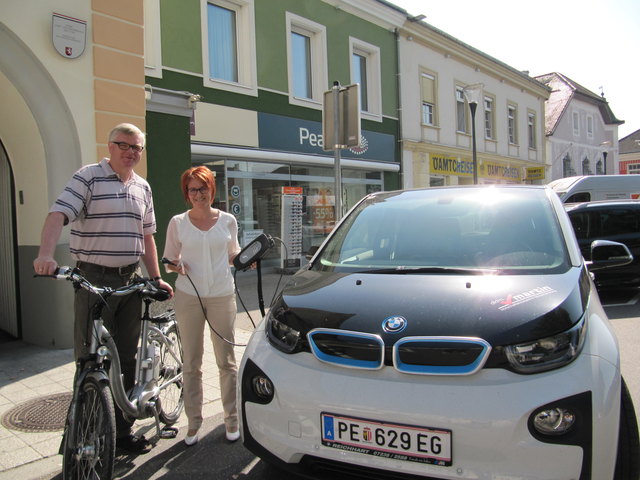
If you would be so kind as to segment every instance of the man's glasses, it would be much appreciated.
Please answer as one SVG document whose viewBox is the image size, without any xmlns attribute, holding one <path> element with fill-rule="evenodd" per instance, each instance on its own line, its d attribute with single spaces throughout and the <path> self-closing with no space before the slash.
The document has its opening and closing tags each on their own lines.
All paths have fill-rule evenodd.
<svg viewBox="0 0 640 480">
<path fill-rule="evenodd" d="M 198 193 L 203 194 L 203 195 L 209 192 L 209 188 L 206 186 L 202 186 L 204 187 L 196 188 L 188 188 L 188 193 L 192 195 L 194 195 Z"/>
<path fill-rule="evenodd" d="M 120 142 L 112 141 L 111 143 L 117 145 L 120 150 L 126 151 L 130 149 L 134 151 L 139 153 L 143 151 L 144 147 L 144 146 L 139 145 L 135 145 L 129 144 L 125 142 Z"/>
</svg>

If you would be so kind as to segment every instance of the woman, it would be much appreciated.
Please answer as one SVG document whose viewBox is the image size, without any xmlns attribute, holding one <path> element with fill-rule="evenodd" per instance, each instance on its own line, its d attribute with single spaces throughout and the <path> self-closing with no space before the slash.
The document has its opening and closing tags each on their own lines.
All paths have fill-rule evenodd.
<svg viewBox="0 0 640 480">
<path fill-rule="evenodd" d="M 230 270 L 230 264 L 241 249 L 237 237 L 238 229 L 235 217 L 212 207 L 216 189 L 214 176 L 208 168 L 201 166 L 188 169 L 181 175 L 181 186 L 185 200 L 191 205 L 191 209 L 172 218 L 168 226 L 164 256 L 172 261 L 176 266 L 167 265 L 167 270 L 179 273 L 175 286 L 175 310 L 183 347 L 183 370 L 185 411 L 188 418 L 188 431 L 184 442 L 190 446 L 198 442 L 198 431 L 202 424 L 203 389 L 202 384 L 202 366 L 205 325 L 208 320 L 217 365 L 219 370 L 221 393 L 227 439 L 232 442 L 239 438 L 236 398 L 236 387 L 237 369 L 233 347 L 236 306 L 233 277 Z"/>
</svg>

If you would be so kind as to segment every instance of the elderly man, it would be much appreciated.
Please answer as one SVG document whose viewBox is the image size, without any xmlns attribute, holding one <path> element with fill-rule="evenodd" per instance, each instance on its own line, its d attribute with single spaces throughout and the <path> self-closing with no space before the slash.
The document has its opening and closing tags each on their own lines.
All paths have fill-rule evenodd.
<svg viewBox="0 0 640 480">
<path fill-rule="evenodd" d="M 131 278 L 141 273 L 139 262 L 143 262 L 149 276 L 159 281 L 160 286 L 173 294 L 171 286 L 161 280 L 154 235 L 156 226 L 151 189 L 148 182 L 134 172 L 145 146 L 145 135 L 134 125 L 123 123 L 113 128 L 108 138 L 109 157 L 96 164 L 84 166 L 75 173 L 50 210 L 43 227 L 38 257 L 33 262 L 36 273 L 50 275 L 58 265 L 53 255 L 64 226 L 70 223 L 70 252 L 78 267 L 90 282 L 103 286 L 117 287 L 127 284 Z M 105 323 L 116 343 L 121 361 L 125 388 L 130 389 L 134 384 L 135 360 L 140 330 L 141 298 L 133 293 L 125 297 L 110 297 L 108 308 L 102 313 Z M 77 360 L 85 356 L 90 339 L 88 332 L 91 308 L 98 298 L 82 288 L 75 291 L 74 355 Z M 120 410 L 116 408 L 116 444 L 118 448 L 134 453 L 146 453 L 151 447 L 145 437 L 135 437 L 132 433 L 133 421 L 127 420 Z"/>
</svg>

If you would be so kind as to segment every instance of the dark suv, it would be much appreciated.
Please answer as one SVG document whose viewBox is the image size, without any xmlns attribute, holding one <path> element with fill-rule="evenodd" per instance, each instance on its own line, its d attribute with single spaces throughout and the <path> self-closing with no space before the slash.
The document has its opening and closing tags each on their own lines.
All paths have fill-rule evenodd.
<svg viewBox="0 0 640 480">
<path fill-rule="evenodd" d="M 633 262 L 623 266 L 601 270 L 595 273 L 595 281 L 598 288 L 603 289 L 624 286 L 640 286 L 640 201 L 634 200 L 615 200 L 613 201 L 601 201 L 570 204 L 565 206 L 571 221 L 583 255 L 586 260 L 591 260 L 591 243 L 596 239 L 611 240 L 625 244 L 631 252 L 634 258 Z"/>
</svg>

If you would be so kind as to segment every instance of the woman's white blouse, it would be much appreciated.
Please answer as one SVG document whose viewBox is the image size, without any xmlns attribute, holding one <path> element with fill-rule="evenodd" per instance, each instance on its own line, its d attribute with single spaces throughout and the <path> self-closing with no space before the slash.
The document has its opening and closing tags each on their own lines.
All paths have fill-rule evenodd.
<svg viewBox="0 0 640 480">
<path fill-rule="evenodd" d="M 165 248 L 163 256 L 171 260 L 179 259 L 185 267 L 187 272 L 197 289 L 199 296 L 204 298 L 226 296 L 234 293 L 234 283 L 229 263 L 241 249 L 237 239 L 238 229 L 236 220 L 233 215 L 220 211 L 219 217 L 215 225 L 206 231 L 199 230 L 191 221 L 187 212 L 174 216 L 168 225 Z M 191 295 L 197 295 L 186 275 L 178 275 L 176 282 L 176 289 Z"/>
</svg>

